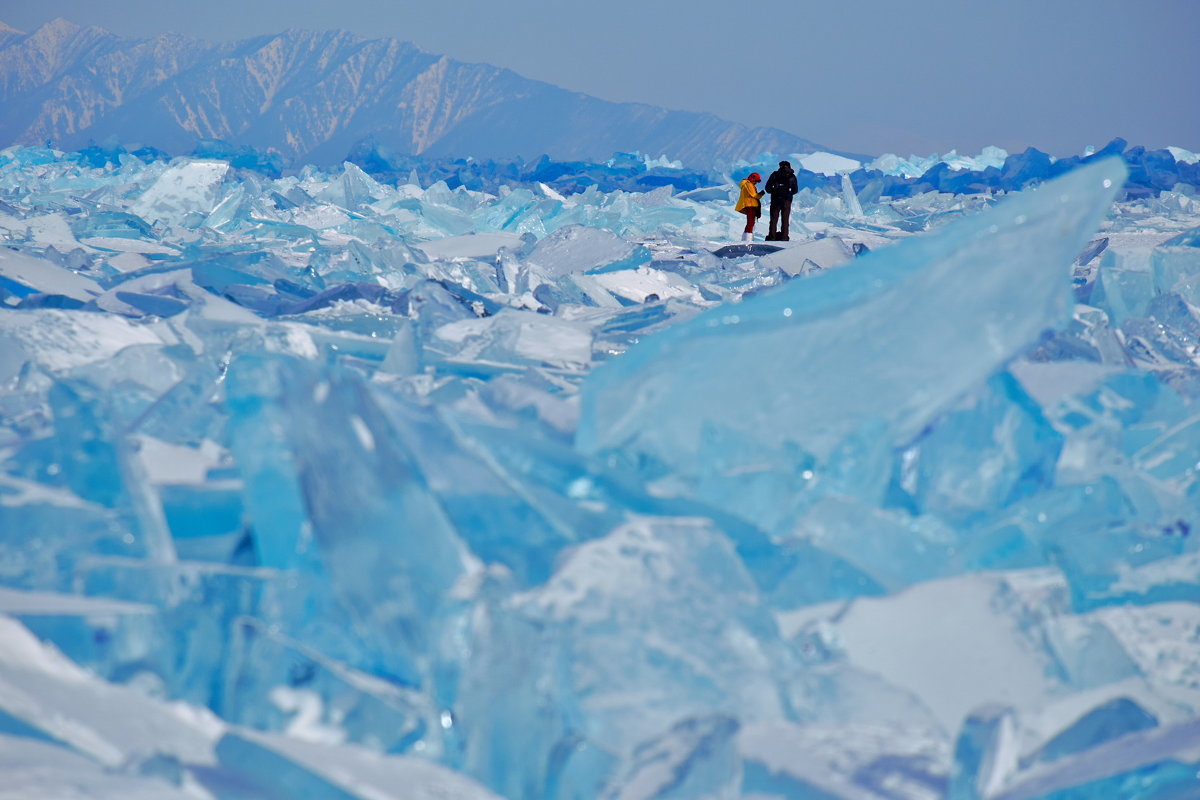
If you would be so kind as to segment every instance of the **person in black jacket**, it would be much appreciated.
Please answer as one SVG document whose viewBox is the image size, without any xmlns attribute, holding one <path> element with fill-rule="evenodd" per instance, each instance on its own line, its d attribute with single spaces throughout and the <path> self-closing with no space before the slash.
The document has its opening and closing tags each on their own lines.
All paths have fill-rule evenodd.
<svg viewBox="0 0 1200 800">
<path fill-rule="evenodd" d="M 789 241 L 789 225 L 792 197 L 798 190 L 796 175 L 788 161 L 780 161 L 778 169 L 769 176 L 765 190 L 771 197 L 769 231 L 766 241 Z"/>
</svg>

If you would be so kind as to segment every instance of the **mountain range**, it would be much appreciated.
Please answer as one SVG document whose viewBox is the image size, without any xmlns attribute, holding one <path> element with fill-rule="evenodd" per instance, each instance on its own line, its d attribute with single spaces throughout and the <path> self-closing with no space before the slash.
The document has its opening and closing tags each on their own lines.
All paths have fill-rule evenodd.
<svg viewBox="0 0 1200 800">
<path fill-rule="evenodd" d="M 0 25 L 0 145 L 48 143 L 67 150 L 109 141 L 152 146 L 174 154 L 190 152 L 200 139 L 214 139 L 280 153 L 288 163 L 336 164 L 362 143 L 373 143 L 397 155 L 492 158 L 549 156 L 564 160 L 596 160 L 631 151 L 668 156 L 692 165 L 754 157 L 764 152 L 791 153 L 827 149 L 779 129 L 744 126 L 710 114 L 671 110 L 643 104 L 610 102 L 534 80 L 491 65 L 456 61 L 395 39 L 367 39 L 342 31 L 293 30 L 219 44 L 173 33 L 137 40 L 56 18 L 29 34 Z"/>
</svg>

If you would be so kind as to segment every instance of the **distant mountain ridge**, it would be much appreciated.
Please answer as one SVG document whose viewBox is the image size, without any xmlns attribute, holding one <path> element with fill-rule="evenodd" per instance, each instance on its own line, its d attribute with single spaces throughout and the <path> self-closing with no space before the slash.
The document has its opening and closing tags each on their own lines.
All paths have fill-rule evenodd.
<svg viewBox="0 0 1200 800">
<path fill-rule="evenodd" d="M 111 139 L 153 146 L 175 154 L 189 152 L 200 138 L 211 138 L 281 153 L 290 163 L 336 164 L 363 141 L 374 142 L 399 155 L 464 156 L 486 158 L 550 156 L 557 159 L 605 159 L 615 152 L 635 150 L 698 164 L 754 157 L 764 152 L 789 153 L 827 149 L 785 131 L 730 122 L 711 114 L 669 110 L 644 104 L 610 102 L 534 80 L 494 66 L 460 62 L 394 39 L 365 39 L 346 32 L 293 30 L 224 44 L 169 33 L 149 39 L 126 39 L 103 29 L 57 19 L 28 34 L 0 26 L 0 145 L 43 143 L 70 150 Z"/>
</svg>

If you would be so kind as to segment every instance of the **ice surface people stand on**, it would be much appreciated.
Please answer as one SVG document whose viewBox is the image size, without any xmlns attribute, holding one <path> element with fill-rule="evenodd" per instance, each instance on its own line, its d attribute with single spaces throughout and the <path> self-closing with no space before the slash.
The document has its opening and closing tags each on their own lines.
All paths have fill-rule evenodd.
<svg viewBox="0 0 1200 800">
<path fill-rule="evenodd" d="M 789 161 L 779 161 L 779 168 L 768 177 L 765 190 L 770 196 L 769 234 L 765 237 L 767 241 L 789 241 L 789 226 L 792 198 L 799 191 L 796 175 Z"/>
<path fill-rule="evenodd" d="M 761 215 L 761 206 L 760 199 L 765 192 L 758 190 L 757 184 L 761 179 L 760 173 L 753 172 L 740 182 L 740 194 L 734 210 L 746 215 L 746 226 L 743 233 L 743 241 L 748 242 L 753 241 L 753 231 L 755 223 Z"/>
</svg>

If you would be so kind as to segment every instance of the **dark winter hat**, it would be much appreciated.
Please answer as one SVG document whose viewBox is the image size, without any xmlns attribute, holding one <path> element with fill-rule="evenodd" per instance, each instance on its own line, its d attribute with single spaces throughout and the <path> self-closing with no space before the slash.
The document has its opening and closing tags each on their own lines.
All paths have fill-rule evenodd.
<svg viewBox="0 0 1200 800">
<path fill-rule="evenodd" d="M 789 167 L 790 169 L 791 165 L 790 162 L 785 160 L 786 161 L 780 161 L 779 164 L 780 167 Z"/>
</svg>

